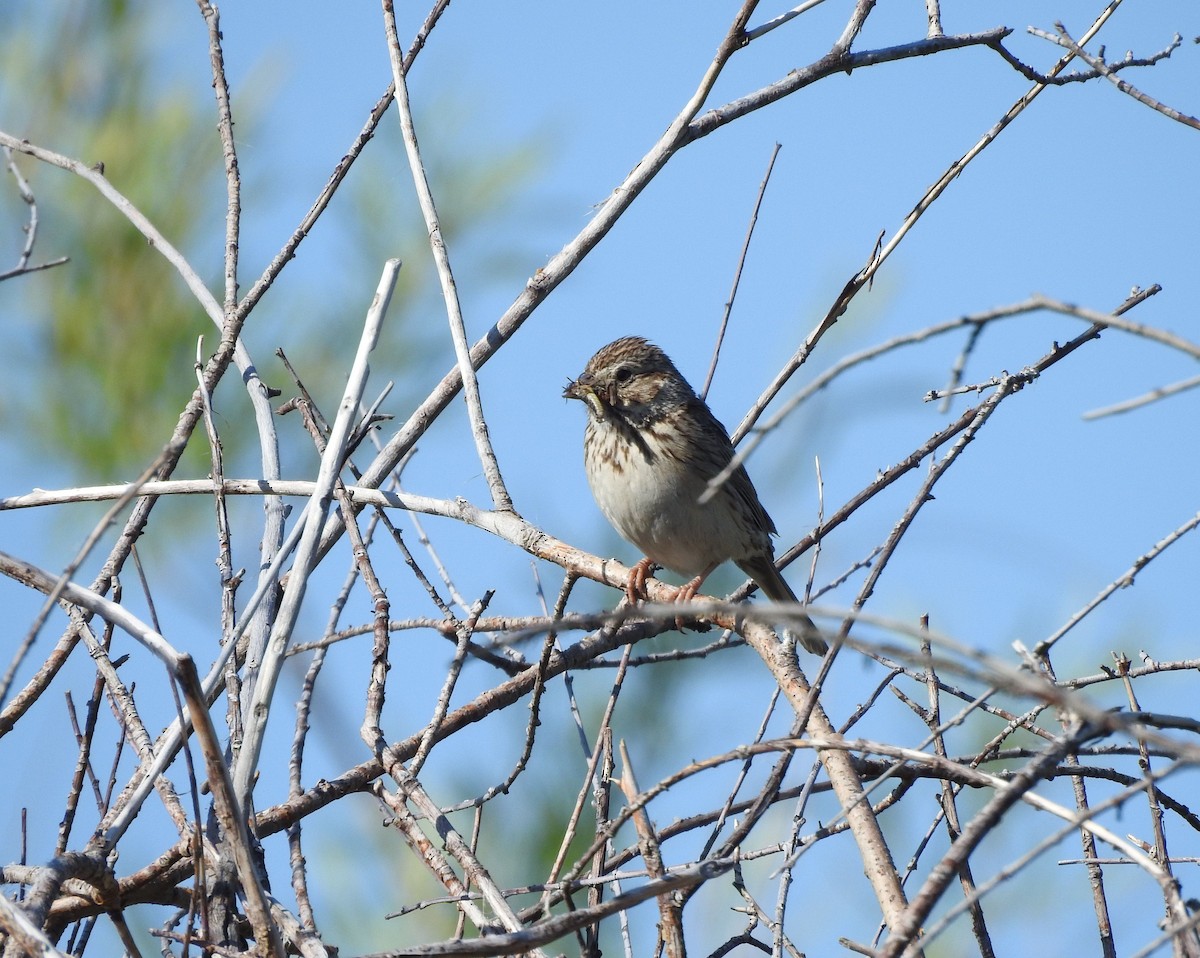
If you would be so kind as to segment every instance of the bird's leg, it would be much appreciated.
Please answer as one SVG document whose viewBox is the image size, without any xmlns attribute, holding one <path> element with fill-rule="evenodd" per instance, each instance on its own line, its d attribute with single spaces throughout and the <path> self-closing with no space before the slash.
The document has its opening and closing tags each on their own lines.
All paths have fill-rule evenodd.
<svg viewBox="0 0 1200 958">
<path fill-rule="evenodd" d="M 648 558 L 643 558 L 631 569 L 626 586 L 626 595 L 630 605 L 636 605 L 642 598 L 646 598 L 646 580 L 658 566 Z"/>
</svg>

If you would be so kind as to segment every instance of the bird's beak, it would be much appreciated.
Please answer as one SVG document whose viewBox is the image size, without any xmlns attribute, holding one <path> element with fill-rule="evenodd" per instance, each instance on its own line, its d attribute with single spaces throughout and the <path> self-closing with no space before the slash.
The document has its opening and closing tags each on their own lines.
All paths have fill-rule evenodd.
<svg viewBox="0 0 1200 958">
<path fill-rule="evenodd" d="M 564 390 L 563 394 L 564 398 L 575 399 L 582 401 L 587 405 L 591 413 L 598 419 L 605 419 L 607 413 L 604 404 L 595 391 L 593 386 L 582 377 L 570 382 Z"/>
</svg>

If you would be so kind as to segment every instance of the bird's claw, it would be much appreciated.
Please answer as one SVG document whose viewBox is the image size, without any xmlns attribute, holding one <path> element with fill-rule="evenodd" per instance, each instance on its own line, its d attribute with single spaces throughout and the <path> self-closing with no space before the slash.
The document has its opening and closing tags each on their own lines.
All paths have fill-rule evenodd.
<svg viewBox="0 0 1200 958">
<path fill-rule="evenodd" d="M 677 590 L 674 599 L 675 604 L 685 604 L 690 602 L 698 592 L 704 580 L 704 574 L 695 577 Z M 699 632 L 708 631 L 711 626 L 706 623 L 697 622 L 693 620 L 689 625 L 693 630 Z M 676 627 L 681 631 L 685 631 L 685 617 L 676 615 Z"/>
<path fill-rule="evenodd" d="M 648 558 L 643 558 L 631 569 L 625 588 L 626 596 L 629 603 L 635 605 L 648 598 L 646 581 L 659 566 Z M 703 583 L 705 576 L 701 575 L 694 578 L 677 589 L 673 599 L 675 604 L 686 604 L 694 598 Z M 699 623 L 693 620 L 689 622 L 687 617 L 678 614 L 675 618 L 676 629 L 683 631 L 689 627 L 698 632 L 708 631 L 710 627 L 707 623 Z"/>
<path fill-rule="evenodd" d="M 648 598 L 646 587 L 646 581 L 658 567 L 653 561 L 647 558 L 642 558 L 631 570 L 627 582 L 625 592 L 630 605 L 636 605 L 643 599 Z"/>
</svg>

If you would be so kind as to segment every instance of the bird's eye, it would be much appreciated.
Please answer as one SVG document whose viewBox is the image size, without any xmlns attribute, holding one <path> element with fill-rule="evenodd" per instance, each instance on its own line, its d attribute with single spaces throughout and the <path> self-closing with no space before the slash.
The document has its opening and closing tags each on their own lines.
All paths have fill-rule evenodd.
<svg viewBox="0 0 1200 958">
<path fill-rule="evenodd" d="M 631 379 L 633 374 L 631 369 L 626 366 L 620 366 L 615 373 L 615 378 L 618 383 L 623 383 L 627 382 Z"/>
</svg>

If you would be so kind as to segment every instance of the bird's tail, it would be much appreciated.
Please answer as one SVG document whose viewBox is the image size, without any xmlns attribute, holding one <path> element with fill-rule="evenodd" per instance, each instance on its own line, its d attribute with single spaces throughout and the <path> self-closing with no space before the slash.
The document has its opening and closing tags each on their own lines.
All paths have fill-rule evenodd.
<svg viewBox="0 0 1200 958">
<path fill-rule="evenodd" d="M 774 602 L 799 604 L 799 600 L 768 555 L 736 562 L 738 567 L 752 578 L 766 596 Z M 797 638 L 806 650 L 817 655 L 823 655 L 828 651 L 828 647 L 815 623 L 806 615 L 801 612 L 796 615 L 788 631 Z"/>
</svg>

